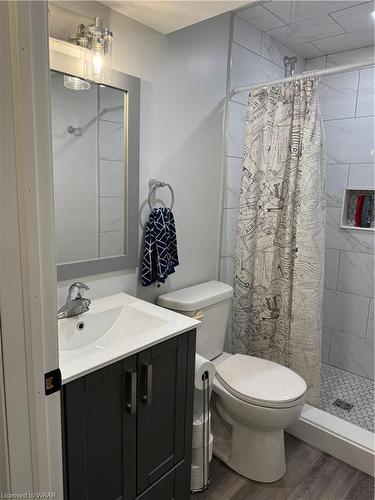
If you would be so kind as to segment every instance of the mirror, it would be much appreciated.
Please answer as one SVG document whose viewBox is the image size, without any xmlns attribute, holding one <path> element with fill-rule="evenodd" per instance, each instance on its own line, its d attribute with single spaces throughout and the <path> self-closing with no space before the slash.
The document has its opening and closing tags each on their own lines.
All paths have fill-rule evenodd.
<svg viewBox="0 0 375 500">
<path fill-rule="evenodd" d="M 120 88 L 91 82 L 56 71 L 50 71 L 51 120 L 53 156 L 56 255 L 59 280 L 136 266 L 137 243 L 134 247 L 134 238 L 138 243 L 138 153 L 139 131 L 139 86 L 138 79 L 125 76 L 124 85 L 130 81 L 133 93 L 127 84 Z"/>
</svg>

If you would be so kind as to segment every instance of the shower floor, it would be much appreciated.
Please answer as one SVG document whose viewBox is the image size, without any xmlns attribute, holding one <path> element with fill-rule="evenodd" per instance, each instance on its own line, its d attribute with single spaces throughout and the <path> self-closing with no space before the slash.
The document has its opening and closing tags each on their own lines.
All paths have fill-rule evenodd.
<svg viewBox="0 0 375 500">
<path fill-rule="evenodd" d="M 321 392 L 320 396 L 321 402 L 321 409 L 328 413 L 343 419 L 369 431 L 374 432 L 374 382 L 371 380 L 358 375 L 353 374 L 330 365 L 322 364 L 321 369 Z M 348 403 L 354 406 L 349 410 L 343 409 L 333 404 L 338 399 Z"/>
</svg>

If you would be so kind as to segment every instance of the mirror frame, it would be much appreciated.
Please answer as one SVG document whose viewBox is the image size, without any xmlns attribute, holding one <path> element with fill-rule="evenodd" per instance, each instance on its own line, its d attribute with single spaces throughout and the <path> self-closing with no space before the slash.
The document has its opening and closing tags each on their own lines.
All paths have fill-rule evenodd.
<svg viewBox="0 0 375 500">
<path fill-rule="evenodd" d="M 125 201 L 126 238 L 125 242 L 127 254 L 118 256 L 100 258 L 70 263 L 57 264 L 57 281 L 64 281 L 69 279 L 128 269 L 135 269 L 138 265 L 139 227 L 139 155 L 140 133 L 140 79 L 136 77 L 112 70 L 110 71 L 110 79 L 95 83 L 101 84 L 120 89 L 127 93 L 127 104 L 128 108 L 127 119 L 128 124 L 127 134 L 126 188 L 127 186 Z M 63 41 L 49 38 L 50 69 L 62 73 L 83 78 L 83 51 L 86 50 Z"/>
</svg>

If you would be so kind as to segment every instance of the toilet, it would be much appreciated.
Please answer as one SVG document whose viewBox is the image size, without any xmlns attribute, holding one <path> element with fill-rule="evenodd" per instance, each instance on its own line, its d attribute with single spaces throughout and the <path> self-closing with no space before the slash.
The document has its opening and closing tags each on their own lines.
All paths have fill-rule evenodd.
<svg viewBox="0 0 375 500">
<path fill-rule="evenodd" d="M 197 353 L 215 363 L 216 371 L 211 400 L 212 430 L 214 438 L 213 453 L 231 468 L 247 478 L 261 482 L 275 482 L 286 473 L 284 442 L 284 430 L 299 418 L 306 398 L 306 383 L 299 375 L 290 369 L 274 362 L 243 354 L 232 354 L 224 352 L 224 346 L 227 323 L 233 291 L 231 286 L 218 281 L 211 281 L 162 295 L 158 299 L 159 305 L 183 314 L 196 317 L 203 322 L 197 332 Z"/>
</svg>

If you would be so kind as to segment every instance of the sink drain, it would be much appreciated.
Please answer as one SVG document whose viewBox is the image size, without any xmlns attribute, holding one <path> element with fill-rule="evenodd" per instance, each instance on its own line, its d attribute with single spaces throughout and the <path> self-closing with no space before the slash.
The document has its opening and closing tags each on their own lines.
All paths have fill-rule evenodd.
<svg viewBox="0 0 375 500">
<path fill-rule="evenodd" d="M 86 324 L 82 321 L 78 323 L 76 328 L 78 329 L 76 330 L 80 330 L 79 331 L 84 329 L 85 325 Z"/>
</svg>

